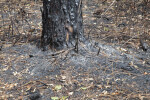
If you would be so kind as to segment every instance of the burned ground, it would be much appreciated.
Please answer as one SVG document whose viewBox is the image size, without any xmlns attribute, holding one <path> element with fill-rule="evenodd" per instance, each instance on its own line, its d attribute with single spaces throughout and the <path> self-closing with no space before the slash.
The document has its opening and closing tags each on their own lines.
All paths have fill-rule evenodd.
<svg viewBox="0 0 150 100">
<path fill-rule="evenodd" d="M 73 100 L 138 100 L 146 100 L 150 99 L 150 29 L 150 9 L 149 2 L 138 0 L 137 1 L 131 0 L 114 1 L 110 0 L 84 0 L 83 3 L 84 34 L 87 39 L 84 43 L 80 42 L 79 47 L 79 53 L 74 52 L 74 48 L 70 48 L 59 51 L 54 51 L 50 50 L 46 51 L 42 51 L 39 47 L 41 32 L 41 16 L 40 7 L 42 7 L 42 1 L 32 1 L 22 0 L 19 2 L 16 0 L 1 0 L 1 27 L 0 40 L 1 38 L 0 51 L 0 99 L 16 100 L 20 99 L 27 100 L 29 99 L 34 100 L 55 100 L 59 99 L 66 100 L 64 99 Z"/>
</svg>

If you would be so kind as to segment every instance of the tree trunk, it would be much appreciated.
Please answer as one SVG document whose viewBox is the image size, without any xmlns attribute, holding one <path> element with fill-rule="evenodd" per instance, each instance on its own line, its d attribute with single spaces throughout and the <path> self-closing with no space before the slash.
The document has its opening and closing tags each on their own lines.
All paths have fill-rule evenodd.
<svg viewBox="0 0 150 100">
<path fill-rule="evenodd" d="M 79 39 L 83 38 L 83 27 L 82 10 L 82 1 L 80 0 L 43 0 L 43 4 L 42 19 L 43 29 L 41 39 L 41 45 L 45 51 L 47 48 L 48 47 L 55 49 L 60 49 L 58 50 L 68 47 L 72 47 L 72 46 L 76 47 L 77 50 L 78 48 L 78 43 Z"/>
</svg>

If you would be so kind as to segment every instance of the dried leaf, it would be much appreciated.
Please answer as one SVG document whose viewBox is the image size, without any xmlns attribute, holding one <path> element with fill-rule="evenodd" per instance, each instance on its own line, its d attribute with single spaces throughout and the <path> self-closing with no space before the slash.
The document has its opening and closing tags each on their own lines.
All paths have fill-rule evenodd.
<svg viewBox="0 0 150 100">
<path fill-rule="evenodd" d="M 72 92 L 67 93 L 70 95 L 71 95 L 74 93 Z"/>
<path fill-rule="evenodd" d="M 59 100 L 66 100 L 68 97 L 69 96 L 64 96 Z"/>
<path fill-rule="evenodd" d="M 51 97 L 52 100 L 59 100 L 59 98 L 57 97 Z"/>
<path fill-rule="evenodd" d="M 106 94 L 107 94 L 109 93 L 105 90 L 101 93 Z"/>
<path fill-rule="evenodd" d="M 120 93 L 116 92 L 113 92 L 112 95 L 118 95 Z"/>
<path fill-rule="evenodd" d="M 59 90 L 63 87 L 60 85 L 56 85 L 55 88 L 55 90 Z"/>
<path fill-rule="evenodd" d="M 29 32 L 34 32 L 36 30 L 34 29 L 30 29 Z"/>
<path fill-rule="evenodd" d="M 66 43 L 69 39 L 69 33 L 67 31 L 66 38 Z"/>
<path fill-rule="evenodd" d="M 86 90 L 88 88 L 86 87 L 81 87 L 82 90 Z"/>
</svg>

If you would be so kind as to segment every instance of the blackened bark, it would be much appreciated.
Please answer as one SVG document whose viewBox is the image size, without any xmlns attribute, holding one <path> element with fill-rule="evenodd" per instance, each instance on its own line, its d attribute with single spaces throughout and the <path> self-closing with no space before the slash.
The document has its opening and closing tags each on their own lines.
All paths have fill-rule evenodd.
<svg viewBox="0 0 150 100">
<path fill-rule="evenodd" d="M 49 45 L 49 47 L 57 49 L 61 49 L 65 47 L 75 46 L 77 47 L 78 40 L 82 38 L 83 38 L 83 27 L 82 10 L 82 1 L 80 0 L 43 0 L 43 6 L 42 19 L 43 29 L 41 39 L 41 45 L 45 50 Z"/>
</svg>

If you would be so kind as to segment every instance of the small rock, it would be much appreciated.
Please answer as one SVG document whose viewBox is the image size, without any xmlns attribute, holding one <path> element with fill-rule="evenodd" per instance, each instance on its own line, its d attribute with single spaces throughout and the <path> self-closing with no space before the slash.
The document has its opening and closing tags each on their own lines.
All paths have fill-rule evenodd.
<svg viewBox="0 0 150 100">
<path fill-rule="evenodd" d="M 30 58 L 35 57 L 33 55 L 29 55 Z"/>
<path fill-rule="evenodd" d="M 39 92 L 33 92 L 35 93 L 31 93 L 29 96 L 29 99 L 32 100 L 39 100 L 39 99 L 41 96 Z"/>
<path fill-rule="evenodd" d="M 145 40 L 140 39 L 140 43 L 141 47 L 143 50 L 143 51 L 147 51 L 149 47 L 148 43 L 145 42 L 147 41 L 143 41 Z"/>
</svg>

